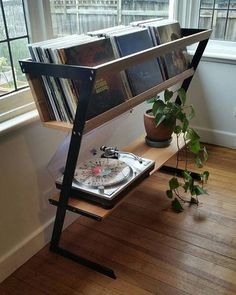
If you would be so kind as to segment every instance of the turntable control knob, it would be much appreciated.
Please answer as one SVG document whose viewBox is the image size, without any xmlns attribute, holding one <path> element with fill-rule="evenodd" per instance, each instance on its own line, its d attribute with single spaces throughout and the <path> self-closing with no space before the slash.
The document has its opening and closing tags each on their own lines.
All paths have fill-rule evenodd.
<svg viewBox="0 0 236 295">
<path fill-rule="evenodd" d="M 104 194 L 104 186 L 99 186 L 98 189 L 99 193 Z"/>
</svg>

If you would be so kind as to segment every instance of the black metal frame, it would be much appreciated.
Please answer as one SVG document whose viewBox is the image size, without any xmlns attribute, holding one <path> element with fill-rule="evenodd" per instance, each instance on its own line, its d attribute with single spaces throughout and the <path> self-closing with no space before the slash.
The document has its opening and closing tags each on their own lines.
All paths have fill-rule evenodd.
<svg viewBox="0 0 236 295">
<path fill-rule="evenodd" d="M 61 65 L 51 64 L 47 64 L 29 61 L 20 61 L 21 68 L 24 73 L 28 73 L 34 76 L 40 77 L 43 75 L 70 79 L 75 80 L 82 80 L 80 91 L 79 100 L 74 122 L 64 175 L 60 197 L 58 202 L 50 200 L 51 204 L 57 205 L 57 209 L 52 236 L 50 246 L 50 250 L 63 256 L 95 270 L 114 279 L 117 278 L 116 277 L 112 269 L 89 260 L 60 247 L 59 245 L 63 227 L 66 211 L 69 210 L 97 220 L 101 221 L 100 217 L 69 206 L 68 201 L 71 194 L 71 190 L 74 172 L 76 167 L 77 159 L 79 154 L 82 136 L 86 120 L 86 115 L 90 97 L 96 77 L 97 70 L 93 68 L 76 66 Z M 206 40 L 200 41 L 192 61 L 191 66 L 196 69 L 200 61 L 202 55 L 207 43 L 208 39 Z M 203 31 L 198 29 L 194 30 L 190 29 L 183 29 L 183 35 L 186 36 Z M 192 76 L 183 82 L 182 86 L 187 92 L 187 90 L 192 79 Z"/>
</svg>

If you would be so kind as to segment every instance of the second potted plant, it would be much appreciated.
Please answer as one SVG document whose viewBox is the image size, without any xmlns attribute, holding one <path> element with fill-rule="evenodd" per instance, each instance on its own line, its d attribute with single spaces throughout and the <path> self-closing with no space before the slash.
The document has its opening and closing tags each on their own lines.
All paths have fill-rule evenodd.
<svg viewBox="0 0 236 295">
<path fill-rule="evenodd" d="M 172 133 L 177 137 L 177 146 L 178 150 L 176 160 L 175 175 L 169 181 L 169 187 L 166 193 L 168 198 L 172 199 L 172 206 L 175 211 L 179 212 L 183 210 L 183 203 L 194 204 L 198 204 L 198 195 L 206 194 L 204 186 L 209 176 L 208 170 L 198 174 L 198 179 L 196 180 L 192 173 L 188 169 L 188 153 L 190 152 L 194 154 L 194 160 L 197 167 L 201 168 L 209 156 L 205 147 L 201 145 L 199 136 L 195 130 L 190 125 L 190 120 L 194 117 L 195 113 L 193 106 L 185 104 L 187 98 L 185 89 L 181 88 L 176 91 L 165 90 L 163 100 L 158 96 L 147 101 L 152 104 L 152 108 L 144 116 L 144 122 L 147 132 L 146 143 L 154 147 L 157 142 L 157 147 L 166 146 L 170 144 Z M 179 177 L 179 140 L 180 136 L 183 136 L 186 150 L 184 160 L 185 162 L 181 177 Z M 151 125 L 150 121 L 152 121 L 152 130 L 147 129 Z M 159 135 L 159 128 L 161 133 L 165 132 L 165 137 L 163 134 Z M 156 132 L 153 136 L 152 131 Z"/>
</svg>

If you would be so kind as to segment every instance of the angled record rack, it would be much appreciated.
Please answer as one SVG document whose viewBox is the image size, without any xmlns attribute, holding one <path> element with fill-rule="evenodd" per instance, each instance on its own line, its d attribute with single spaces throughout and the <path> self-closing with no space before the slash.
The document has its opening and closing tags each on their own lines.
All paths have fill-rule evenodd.
<svg viewBox="0 0 236 295">
<path fill-rule="evenodd" d="M 74 173 L 81 144 L 82 136 L 89 131 L 101 125 L 126 111 L 131 109 L 144 101 L 149 97 L 158 93 L 182 81 L 182 87 L 187 91 L 201 58 L 211 34 L 211 30 L 187 29 L 182 29 L 183 38 L 158 46 L 103 64 L 93 67 L 88 67 L 40 63 L 28 60 L 20 61 L 21 69 L 26 75 L 38 109 L 41 121 L 45 127 L 53 128 L 66 131 L 71 130 L 71 138 L 60 195 L 50 199 L 50 203 L 57 206 L 57 211 L 50 246 L 50 250 L 106 275 L 112 278 L 116 278 L 115 274 L 112 269 L 87 259 L 60 247 L 60 242 L 66 211 L 68 210 L 85 216 L 100 221 L 111 213 L 110 212 L 117 207 L 107 210 L 81 200 L 77 200 L 71 197 L 71 190 Z M 103 73 L 108 71 L 118 72 L 131 66 L 149 59 L 157 57 L 177 49 L 185 47 L 198 42 L 198 44 L 189 69 L 161 83 L 109 110 L 87 121 L 86 120 L 86 115 L 95 79 L 101 77 Z M 53 121 L 51 122 L 42 85 L 41 78 L 43 75 L 82 81 L 80 89 L 80 93 L 79 100 L 73 125 L 68 123 Z M 144 145 L 143 141 L 139 139 L 135 144 L 130 147 L 132 152 L 138 152 L 141 145 L 145 152 L 146 157 L 149 152 L 149 157 L 156 160 L 156 165 L 155 169 L 159 169 L 169 158 L 178 151 L 171 147 L 163 150 L 163 158 L 158 158 L 153 148 L 148 147 Z M 180 146 L 185 146 L 183 141 Z"/>
</svg>

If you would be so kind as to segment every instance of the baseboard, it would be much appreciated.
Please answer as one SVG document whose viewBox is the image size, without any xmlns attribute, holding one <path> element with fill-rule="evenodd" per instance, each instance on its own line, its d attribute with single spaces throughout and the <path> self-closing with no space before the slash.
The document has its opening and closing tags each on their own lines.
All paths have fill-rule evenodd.
<svg viewBox="0 0 236 295">
<path fill-rule="evenodd" d="M 17 269 L 21 266 L 47 244 L 48 244 L 51 238 L 52 228 L 53 230 L 54 217 L 46 223 L 18 244 L 13 248 L 7 252 L 4 256 L 0 257 L 0 283 L 10 275 Z M 67 217 L 64 224 L 64 229 L 75 220 L 79 216 L 67 214 Z"/>
<path fill-rule="evenodd" d="M 217 145 L 231 148 L 236 149 L 236 134 L 224 131 L 209 129 L 196 126 L 193 126 L 199 134 L 202 142 L 213 144 Z"/>
</svg>

